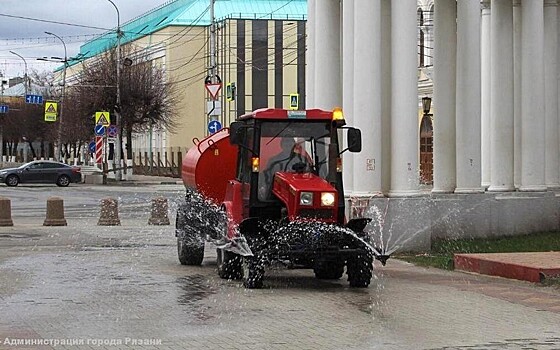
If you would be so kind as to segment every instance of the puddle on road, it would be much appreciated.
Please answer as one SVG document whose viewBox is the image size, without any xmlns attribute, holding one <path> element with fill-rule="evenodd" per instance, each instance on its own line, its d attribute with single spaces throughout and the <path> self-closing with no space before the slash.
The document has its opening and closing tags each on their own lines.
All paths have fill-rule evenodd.
<svg viewBox="0 0 560 350">
<path fill-rule="evenodd" d="M 529 338 L 527 339 L 506 339 L 503 341 L 495 341 L 486 343 L 482 343 L 474 345 L 470 345 L 448 346 L 440 348 L 432 348 L 429 350 L 470 350 L 474 349 L 487 350 L 498 350 L 535 349 L 558 349 L 558 345 L 560 345 L 560 338 L 556 337 L 552 337 L 544 339 Z"/>
<path fill-rule="evenodd" d="M 20 239 L 33 238 L 40 237 L 42 236 L 38 234 L 22 233 L 2 233 L 1 235 L 0 233 L 0 238 L 13 238 Z"/>
<path fill-rule="evenodd" d="M 194 275 L 186 276 L 177 278 L 176 281 L 180 289 L 179 295 L 177 301 L 180 305 L 188 307 L 195 317 L 199 320 L 205 321 L 214 318 L 208 312 L 211 308 L 203 303 L 203 301 L 212 295 L 216 294 L 216 288 L 211 283 L 207 276 L 196 274 Z"/>
<path fill-rule="evenodd" d="M 80 251 L 101 251 L 122 250 L 137 249 L 153 247 L 167 247 L 171 244 L 112 244 L 110 245 L 88 246 L 82 247 Z"/>
</svg>

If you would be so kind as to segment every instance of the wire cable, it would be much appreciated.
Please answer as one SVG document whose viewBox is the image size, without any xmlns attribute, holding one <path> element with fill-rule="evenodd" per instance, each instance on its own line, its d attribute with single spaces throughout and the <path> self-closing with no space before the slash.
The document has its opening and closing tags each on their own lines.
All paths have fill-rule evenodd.
<svg viewBox="0 0 560 350">
<path fill-rule="evenodd" d="M 111 29 L 100 27 L 92 26 L 77 24 L 64 22 L 47 20 L 43 19 L 29 17 L 12 15 L 0 13 L 0 17 L 4 17 L 34 21 L 46 23 L 50 23 L 62 25 L 72 26 L 91 29 L 102 30 L 108 31 Z"/>
</svg>

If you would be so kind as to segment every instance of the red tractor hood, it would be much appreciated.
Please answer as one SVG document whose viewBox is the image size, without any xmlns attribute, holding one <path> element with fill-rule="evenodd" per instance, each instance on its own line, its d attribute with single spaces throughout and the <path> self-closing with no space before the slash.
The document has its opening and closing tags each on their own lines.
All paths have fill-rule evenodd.
<svg viewBox="0 0 560 350">
<path fill-rule="evenodd" d="M 289 221 L 298 220 L 319 220 L 325 222 L 333 223 L 337 221 L 338 201 L 338 194 L 335 188 L 328 182 L 322 178 L 312 173 L 303 173 L 279 172 L 275 174 L 272 192 L 278 198 L 287 206 Z M 310 204 L 303 204 L 300 199 L 303 192 L 312 193 L 312 199 Z M 332 205 L 325 205 L 322 200 L 323 194 L 331 194 L 334 198 Z"/>
</svg>

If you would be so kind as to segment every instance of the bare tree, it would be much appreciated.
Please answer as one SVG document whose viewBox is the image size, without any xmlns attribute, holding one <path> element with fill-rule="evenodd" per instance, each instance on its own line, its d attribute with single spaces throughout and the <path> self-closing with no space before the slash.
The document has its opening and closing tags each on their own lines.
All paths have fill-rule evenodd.
<svg viewBox="0 0 560 350">
<path fill-rule="evenodd" d="M 151 124 L 172 132 L 176 129 L 178 116 L 175 109 L 176 94 L 172 83 L 166 81 L 164 69 L 144 55 L 132 52 L 124 48 L 121 53 L 126 60 L 121 58 L 121 62 L 128 62 L 121 68 L 120 83 L 121 105 L 116 107 L 116 50 L 110 50 L 98 56 L 96 60 L 83 63 L 83 68 L 76 91 L 78 95 L 79 114 L 91 116 L 97 111 L 104 110 L 113 112 L 120 107 L 121 117 L 121 141 L 123 134 L 127 136 L 127 159 L 132 159 L 132 133 L 145 131 Z"/>
<path fill-rule="evenodd" d="M 3 123 L 3 139 L 6 144 L 7 154 L 11 155 L 15 155 L 18 143 L 23 142 L 28 143 L 33 157 L 36 158 L 40 156 L 48 157 L 53 155 L 45 153 L 44 142 L 51 143 L 56 140 L 56 131 L 54 123 L 49 123 L 44 121 L 44 113 L 43 106 L 26 104 L 22 95 L 13 105 Z M 39 73 L 35 70 L 31 70 L 29 77 L 33 85 L 41 89 L 41 93 L 45 100 L 58 100 L 56 89 L 52 83 L 54 79 L 52 73 L 46 72 Z M 40 150 L 35 150 L 32 142 L 39 141 L 41 145 Z"/>
</svg>

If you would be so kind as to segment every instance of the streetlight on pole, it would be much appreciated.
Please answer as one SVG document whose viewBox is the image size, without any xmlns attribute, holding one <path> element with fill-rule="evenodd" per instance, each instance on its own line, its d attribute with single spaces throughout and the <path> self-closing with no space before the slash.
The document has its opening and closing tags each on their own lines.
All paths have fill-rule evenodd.
<svg viewBox="0 0 560 350">
<path fill-rule="evenodd" d="M 118 8 L 115 3 L 111 0 L 106 0 L 111 3 L 115 9 L 117 13 L 117 28 L 116 32 L 117 38 L 117 58 L 116 77 L 117 81 L 116 94 L 116 106 L 115 110 L 116 120 L 117 133 L 116 138 L 115 157 L 115 161 L 117 165 L 117 169 L 115 173 L 115 178 L 118 182 L 122 180 L 121 165 L 121 154 L 122 150 L 121 131 L 121 113 L 120 78 L 120 70 L 121 66 L 120 57 L 120 40 L 121 36 L 120 25 L 120 13 Z"/>
<path fill-rule="evenodd" d="M 27 67 L 27 63 L 24 57 L 13 51 L 8 51 L 11 53 L 17 56 L 23 60 L 24 62 L 25 69 L 24 78 L 24 99 L 28 98 L 27 97 L 28 91 L 28 80 Z M 24 162 L 27 162 L 27 143 L 24 143 Z M 24 141 L 27 140 L 23 136 Z"/>
<path fill-rule="evenodd" d="M 17 56 L 23 60 L 24 62 L 25 67 L 24 80 L 25 95 L 27 95 L 28 91 L 28 76 L 27 63 L 24 57 L 13 51 L 8 51 L 11 53 Z"/>
<path fill-rule="evenodd" d="M 62 156 L 61 148 L 62 130 L 63 112 L 64 100 L 65 96 L 66 76 L 66 71 L 68 59 L 67 54 L 67 48 L 65 43 L 63 39 L 59 36 L 51 32 L 45 32 L 45 34 L 50 35 L 55 37 L 61 41 L 64 47 L 63 73 L 62 82 L 61 104 L 60 108 L 59 117 L 58 133 L 57 138 L 57 150 L 56 154 L 57 161 L 61 161 L 61 154 Z"/>
</svg>

